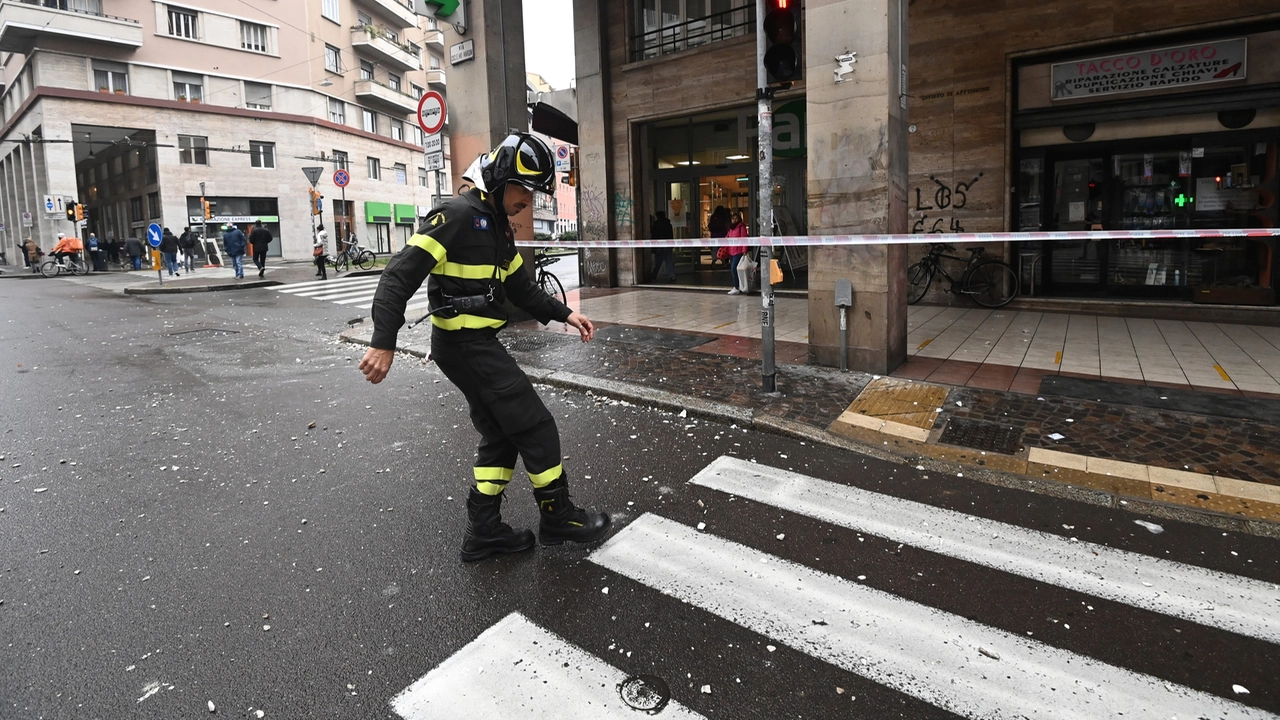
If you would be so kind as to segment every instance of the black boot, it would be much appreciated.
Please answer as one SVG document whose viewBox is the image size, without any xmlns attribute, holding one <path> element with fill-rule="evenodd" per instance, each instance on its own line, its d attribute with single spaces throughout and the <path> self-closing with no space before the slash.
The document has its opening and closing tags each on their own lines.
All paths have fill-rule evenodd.
<svg viewBox="0 0 1280 720">
<path fill-rule="evenodd" d="M 566 540 L 581 543 L 593 542 L 603 537 L 609 529 L 610 519 L 607 513 L 598 513 L 584 510 L 575 506 L 571 501 L 565 477 L 562 476 L 544 487 L 534 489 L 534 495 L 539 505 L 540 513 L 539 541 L 545 546 L 562 544 Z"/>
<path fill-rule="evenodd" d="M 468 523 L 461 552 L 461 560 L 469 562 L 483 559 L 495 553 L 513 553 L 528 550 L 534 546 L 534 536 L 531 530 L 514 530 L 507 524 L 502 522 L 500 515 L 502 495 L 489 496 L 472 487 L 467 501 Z"/>
</svg>

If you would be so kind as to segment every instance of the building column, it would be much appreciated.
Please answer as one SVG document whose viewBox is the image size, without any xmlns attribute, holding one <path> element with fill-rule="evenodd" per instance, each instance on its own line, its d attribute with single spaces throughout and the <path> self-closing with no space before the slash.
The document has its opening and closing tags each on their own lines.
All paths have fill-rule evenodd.
<svg viewBox="0 0 1280 720">
<path fill-rule="evenodd" d="M 906 44 L 906 0 L 807 0 L 805 10 L 805 34 L 808 159 L 808 225 L 810 235 L 907 233 L 907 138 L 905 102 Z M 809 247 L 809 360 L 824 365 L 839 365 L 841 342 L 839 309 L 834 306 L 834 283 L 842 277 L 852 281 L 854 306 L 849 310 L 848 355 L 850 369 L 887 374 L 907 360 L 906 246 L 900 245 Z M 836 55 L 856 51 L 855 71 L 844 76 L 848 81 L 835 83 Z"/>
<path fill-rule="evenodd" d="M 606 0 L 573 0 L 577 88 L 576 94 L 580 152 L 578 175 L 578 237 L 585 241 L 601 241 L 610 239 L 610 232 L 614 225 L 610 215 L 611 209 L 610 174 L 606 159 L 611 145 L 609 127 L 610 121 L 607 73 L 608 65 L 608 51 L 604 44 L 607 16 Z M 584 248 L 582 252 L 582 285 L 590 287 L 611 287 L 616 285 L 615 250 L 611 248 Z"/>
<path fill-rule="evenodd" d="M 474 39 L 475 59 L 448 68 L 447 112 L 450 118 L 450 134 L 453 188 L 458 189 L 465 183 L 461 176 L 477 156 L 488 152 L 513 130 L 527 131 L 529 127 L 524 54 L 522 0 L 472 0 L 468 8 L 467 34 L 460 37 L 446 21 L 440 23 L 448 45 Z M 531 207 L 511 220 L 518 241 L 533 241 L 533 212 Z"/>
</svg>

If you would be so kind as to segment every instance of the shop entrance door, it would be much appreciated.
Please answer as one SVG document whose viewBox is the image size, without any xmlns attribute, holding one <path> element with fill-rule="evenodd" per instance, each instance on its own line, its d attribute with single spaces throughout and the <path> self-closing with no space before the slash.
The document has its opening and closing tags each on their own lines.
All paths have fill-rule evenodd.
<svg viewBox="0 0 1280 720">
<path fill-rule="evenodd" d="M 1054 189 L 1051 202 L 1045 210 L 1049 215 L 1045 224 L 1050 230 L 1084 231 L 1103 228 L 1104 201 L 1106 188 L 1105 157 L 1050 158 L 1050 180 Z M 1106 243 L 1087 240 L 1050 241 L 1043 259 L 1043 282 L 1046 292 L 1074 292 L 1087 294 L 1101 291 L 1105 285 Z"/>
</svg>

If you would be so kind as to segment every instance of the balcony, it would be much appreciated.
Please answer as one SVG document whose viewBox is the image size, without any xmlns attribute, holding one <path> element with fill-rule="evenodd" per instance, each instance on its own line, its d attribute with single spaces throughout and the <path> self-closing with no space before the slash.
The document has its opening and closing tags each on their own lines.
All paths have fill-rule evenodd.
<svg viewBox="0 0 1280 720">
<path fill-rule="evenodd" d="M 84 10 L 64 10 L 8 0 L 0 3 L 0 51 L 27 54 L 40 39 L 63 38 L 80 42 L 86 41 L 99 46 L 136 49 L 143 45 L 143 29 L 138 21 Z"/>
<path fill-rule="evenodd" d="M 409 95 L 400 92 L 380 84 L 372 80 L 365 79 L 354 82 L 354 89 L 357 100 L 373 105 L 377 105 L 390 112 L 402 115 L 416 112 L 418 100 Z"/>
<path fill-rule="evenodd" d="M 443 69 L 429 69 L 425 72 L 428 85 L 438 90 L 444 90 L 446 85 L 445 72 Z"/>
<path fill-rule="evenodd" d="M 412 43 L 402 44 L 387 37 L 384 30 L 375 26 L 362 26 L 351 29 L 351 41 L 354 50 L 365 53 L 396 69 L 408 71 L 416 71 L 421 69 L 421 49 Z"/>
<path fill-rule="evenodd" d="M 397 0 L 358 0 L 358 2 L 366 5 L 386 15 L 397 18 L 401 23 L 400 28 L 416 27 L 419 18 L 409 6 Z"/>
<path fill-rule="evenodd" d="M 444 47 L 444 35 L 443 31 L 437 30 L 426 30 L 424 33 L 424 44 L 430 46 L 435 45 L 442 51 Z"/>
</svg>

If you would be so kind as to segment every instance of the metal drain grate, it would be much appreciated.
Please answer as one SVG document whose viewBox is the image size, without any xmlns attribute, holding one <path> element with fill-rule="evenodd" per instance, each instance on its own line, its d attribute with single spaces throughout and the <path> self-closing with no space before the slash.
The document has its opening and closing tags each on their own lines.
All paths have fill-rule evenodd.
<svg viewBox="0 0 1280 720">
<path fill-rule="evenodd" d="M 503 337 L 503 341 L 509 352 L 534 352 L 544 350 L 559 343 L 557 338 L 548 333 L 537 332 Z"/>
<path fill-rule="evenodd" d="M 1002 454 L 1014 454 L 1022 448 L 1023 431 L 1015 427 L 965 418 L 951 418 L 938 441 L 942 443 Z"/>
<path fill-rule="evenodd" d="M 203 334 L 239 334 L 240 331 L 236 330 L 217 328 L 198 328 L 194 329 L 171 332 L 168 336 L 189 336 Z"/>
</svg>

